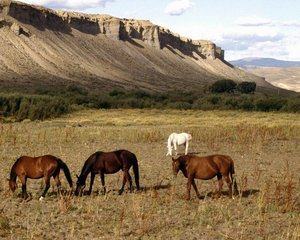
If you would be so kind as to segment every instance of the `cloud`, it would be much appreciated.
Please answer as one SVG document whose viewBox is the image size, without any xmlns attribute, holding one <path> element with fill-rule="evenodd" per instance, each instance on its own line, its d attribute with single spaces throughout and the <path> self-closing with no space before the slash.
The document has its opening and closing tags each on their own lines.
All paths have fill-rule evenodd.
<svg viewBox="0 0 300 240">
<path fill-rule="evenodd" d="M 286 21 L 288 22 L 283 22 L 282 21 L 281 26 L 286 27 L 300 27 L 300 22 L 294 21 Z"/>
<path fill-rule="evenodd" d="M 91 8 L 101 7 L 105 7 L 105 6 L 108 2 L 112 2 L 115 0 L 84 0 L 86 1 L 78 0 L 25 0 L 23 1 L 32 4 L 42 5 L 50 8 L 61 9 L 62 9 L 83 10 Z"/>
<path fill-rule="evenodd" d="M 195 3 L 190 0 L 176 0 L 171 2 L 166 6 L 165 13 L 169 15 L 176 16 L 182 15 L 184 13 L 194 5 L 194 4 Z"/>
<path fill-rule="evenodd" d="M 249 17 L 245 17 L 239 18 L 237 19 L 236 23 L 238 26 L 247 27 L 260 27 L 264 26 L 277 27 L 300 27 L 300 22 L 298 21 L 273 21 L 269 19 L 259 17 L 255 16 L 247 16 Z"/>
<path fill-rule="evenodd" d="M 221 38 L 218 42 L 225 50 L 231 50 L 240 51 L 249 49 L 252 46 L 258 43 L 271 42 L 278 42 L 282 40 L 285 36 L 282 34 L 278 33 L 269 35 L 269 34 L 246 33 L 241 33 L 235 32 L 237 33 L 229 33 L 223 34 Z"/>
<path fill-rule="evenodd" d="M 268 19 L 255 16 L 247 16 L 249 17 L 245 17 L 239 18 L 237 19 L 236 24 L 240 26 L 250 27 L 257 26 L 264 26 L 272 24 L 272 21 Z"/>
</svg>

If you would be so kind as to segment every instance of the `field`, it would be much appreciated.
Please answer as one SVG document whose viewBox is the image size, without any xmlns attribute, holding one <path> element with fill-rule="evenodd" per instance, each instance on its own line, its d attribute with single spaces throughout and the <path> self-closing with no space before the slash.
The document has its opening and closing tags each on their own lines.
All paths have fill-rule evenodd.
<svg viewBox="0 0 300 240">
<path fill-rule="evenodd" d="M 24 121 L 19 123 L 7 123 L 0 125 L 0 239 L 6 239 L 300 239 L 300 147 L 300 115 L 285 113 L 265 113 L 230 111 L 128 110 L 84 110 L 57 119 L 41 122 Z M 122 173 L 106 176 L 107 194 L 102 196 L 99 176 L 95 182 L 93 196 L 74 197 L 66 195 L 57 195 L 55 187 L 51 187 L 44 201 L 37 201 L 43 185 L 43 180 L 30 180 L 27 188 L 32 196 L 31 201 L 24 201 L 18 196 L 20 189 L 14 194 L 8 191 L 6 179 L 13 163 L 21 155 L 35 155 L 52 154 L 60 157 L 69 165 L 74 182 L 88 156 L 98 150 L 109 151 L 122 148 L 127 149 L 137 154 L 139 160 L 142 191 L 132 193 L 127 192 L 118 197 L 117 190 L 121 187 Z M 197 199 L 193 190 L 191 201 L 185 201 L 186 180 L 181 173 L 174 180 L 171 169 L 171 159 L 166 156 L 166 140 L 169 134 L 173 132 L 187 131 L 193 135 L 190 151 L 202 155 L 217 153 L 228 154 L 235 160 L 237 181 L 240 193 L 234 200 L 228 198 L 225 183 L 223 196 L 219 197 L 215 194 L 217 180 L 203 181 L 198 180 L 197 184 L 203 199 Z M 62 185 L 67 189 L 66 179 L 61 172 Z"/>
</svg>

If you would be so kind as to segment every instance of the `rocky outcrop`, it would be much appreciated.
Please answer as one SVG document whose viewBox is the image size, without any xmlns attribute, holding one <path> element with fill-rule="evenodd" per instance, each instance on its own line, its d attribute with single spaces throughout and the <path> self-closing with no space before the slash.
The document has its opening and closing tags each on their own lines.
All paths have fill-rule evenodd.
<svg viewBox="0 0 300 240">
<path fill-rule="evenodd" d="M 73 29 L 77 30 L 84 33 L 93 35 L 104 34 L 111 39 L 129 41 L 132 39 L 138 39 L 151 46 L 158 49 L 168 48 L 170 47 L 179 51 L 187 55 L 191 55 L 195 52 L 205 59 L 206 58 L 224 60 L 224 51 L 213 43 L 209 41 L 200 40 L 196 41 L 181 37 L 162 27 L 155 25 L 148 21 L 129 19 L 122 19 L 106 15 L 76 13 L 74 12 L 56 11 L 42 7 L 30 5 L 14 1 L 9 4 L 9 0 L 5 0 L 5 4 L 1 4 L 1 8 L 6 8 L 5 13 L 7 16 L 6 20 L 13 19 L 17 20 L 21 24 L 29 24 L 42 31 L 46 29 L 53 31 L 57 31 L 71 34 Z M 23 27 L 19 25 L 19 30 L 14 26 L 12 30 L 15 32 L 22 32 Z"/>
<path fill-rule="evenodd" d="M 164 28 L 153 24 L 149 21 L 116 18 L 108 15 L 88 14 L 60 11 L 56 11 L 42 7 L 6 0 L 0 0 L 0 88 L 4 89 L 33 92 L 37 89 L 50 88 L 55 89 L 72 85 L 79 85 L 92 91 L 103 91 L 117 88 L 134 89 L 141 89 L 160 92 L 180 89 L 185 91 L 201 89 L 205 86 L 221 78 L 230 78 L 237 81 L 254 81 L 261 87 L 270 87 L 263 79 L 235 68 L 224 60 L 224 51 L 212 42 L 204 40 L 193 40 L 179 36 Z"/>
</svg>

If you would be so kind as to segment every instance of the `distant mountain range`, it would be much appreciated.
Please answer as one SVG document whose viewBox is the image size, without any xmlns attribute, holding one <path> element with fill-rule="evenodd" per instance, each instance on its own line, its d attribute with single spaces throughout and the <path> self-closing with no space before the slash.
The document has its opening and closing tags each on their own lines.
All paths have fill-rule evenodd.
<svg viewBox="0 0 300 240">
<path fill-rule="evenodd" d="M 230 62 L 232 65 L 247 69 L 251 68 L 266 67 L 277 67 L 281 68 L 294 67 L 300 67 L 300 61 L 287 61 L 270 58 L 244 58 L 242 59 L 231 61 Z"/>
</svg>

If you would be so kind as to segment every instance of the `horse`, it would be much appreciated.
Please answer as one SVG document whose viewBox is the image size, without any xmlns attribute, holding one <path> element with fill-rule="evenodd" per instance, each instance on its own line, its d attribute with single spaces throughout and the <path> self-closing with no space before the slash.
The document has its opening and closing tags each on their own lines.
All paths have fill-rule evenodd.
<svg viewBox="0 0 300 240">
<path fill-rule="evenodd" d="M 85 187 L 86 180 L 89 173 L 91 174 L 90 187 L 87 194 L 89 195 L 91 194 L 95 176 L 96 174 L 100 174 L 101 182 L 104 191 L 103 195 L 106 193 L 105 180 L 105 174 L 112 174 L 116 173 L 121 170 L 123 171 L 123 183 L 121 188 L 119 191 L 119 196 L 123 193 L 126 182 L 129 181 L 130 188 L 130 192 L 132 192 L 132 179 L 129 173 L 131 166 L 133 167 L 134 176 L 137 190 L 141 189 L 140 188 L 139 181 L 139 169 L 138 162 L 136 156 L 132 152 L 125 150 L 120 150 L 112 152 L 104 152 L 98 151 L 91 155 L 85 162 L 81 172 L 80 176 L 77 176 L 77 186 L 75 192 L 75 196 L 81 195 Z"/>
<path fill-rule="evenodd" d="M 166 156 L 170 155 L 171 157 L 172 155 L 172 151 L 174 146 L 175 153 L 177 156 L 177 146 L 184 145 L 185 145 L 185 155 L 189 154 L 188 153 L 189 142 L 192 138 L 191 134 L 185 133 L 179 133 L 181 134 L 176 133 L 172 133 L 169 137 L 167 143 L 168 152 L 167 152 Z"/>
<path fill-rule="evenodd" d="M 173 162 L 172 163 L 173 171 L 175 178 L 180 170 L 186 178 L 188 178 L 186 199 L 190 201 L 190 196 L 191 184 L 195 191 L 198 198 L 200 198 L 200 195 L 194 180 L 195 179 L 209 180 L 217 176 L 219 189 L 218 187 L 219 194 L 221 194 L 223 183 L 223 177 L 224 177 L 229 189 L 229 197 L 232 197 L 232 183 L 234 183 L 234 194 L 238 193 L 237 185 L 236 181 L 234 177 L 235 172 L 234 167 L 234 163 L 231 157 L 223 155 L 213 155 L 204 157 L 200 157 L 193 155 L 180 156 L 180 157 L 176 159 L 172 158 Z"/>
<path fill-rule="evenodd" d="M 26 185 L 27 179 L 39 179 L 44 177 L 45 185 L 44 190 L 39 199 L 42 201 L 50 187 L 50 178 L 53 177 L 60 192 L 61 184 L 59 177 L 60 170 L 62 169 L 69 184 L 70 188 L 72 188 L 73 184 L 71 176 L 69 169 L 65 163 L 60 159 L 54 156 L 50 155 L 46 155 L 44 156 L 35 157 L 23 156 L 18 158 L 14 164 L 11 169 L 9 181 L 9 187 L 13 193 L 17 188 L 17 181 L 16 183 L 17 176 L 21 180 L 22 186 L 22 197 L 26 199 L 29 197 L 26 190 Z"/>
</svg>

